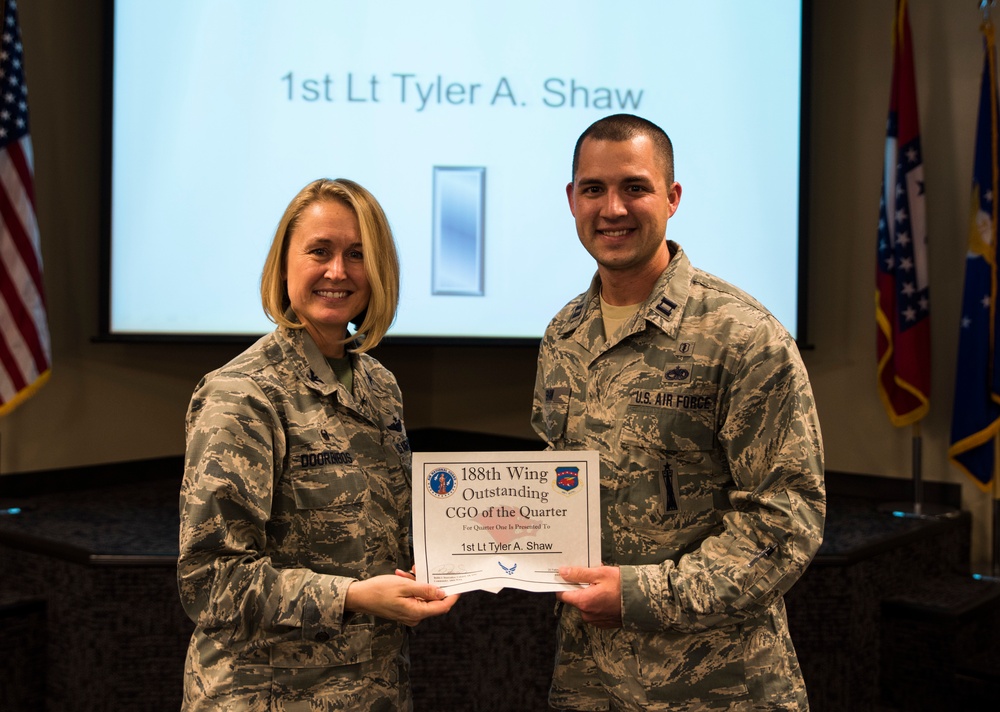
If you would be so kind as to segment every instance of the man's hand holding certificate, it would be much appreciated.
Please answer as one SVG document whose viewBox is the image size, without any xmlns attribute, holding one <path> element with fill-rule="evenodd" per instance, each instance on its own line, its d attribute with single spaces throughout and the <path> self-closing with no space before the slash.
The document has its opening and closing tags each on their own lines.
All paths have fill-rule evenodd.
<svg viewBox="0 0 1000 712">
<path fill-rule="evenodd" d="M 595 451 L 541 451 L 535 452 L 413 453 L 413 531 L 417 580 L 436 585 L 450 594 L 480 589 L 495 592 L 505 587 L 542 592 L 576 589 L 581 585 L 568 583 L 558 576 L 559 566 L 600 566 L 599 461 Z"/>
</svg>

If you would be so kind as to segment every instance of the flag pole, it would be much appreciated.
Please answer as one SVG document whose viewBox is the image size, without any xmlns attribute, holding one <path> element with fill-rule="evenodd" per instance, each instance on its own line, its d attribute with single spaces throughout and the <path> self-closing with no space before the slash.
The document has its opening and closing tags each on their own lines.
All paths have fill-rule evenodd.
<svg viewBox="0 0 1000 712">
<path fill-rule="evenodd" d="M 994 460 L 991 485 L 990 498 L 991 533 L 991 563 L 987 568 L 988 574 L 973 574 L 973 579 L 985 581 L 1000 582 L 1000 431 L 993 435 Z"/>
<path fill-rule="evenodd" d="M 994 435 L 994 469 L 992 483 L 991 506 L 992 530 L 992 544 L 991 548 L 992 564 L 992 576 L 994 580 L 1000 580 L 1000 475 L 998 471 L 1000 464 L 1000 432 Z"/>
<path fill-rule="evenodd" d="M 924 498 L 922 474 L 922 438 L 920 420 L 912 424 L 911 449 L 911 477 L 913 489 L 913 499 L 909 502 L 898 501 L 882 503 L 877 506 L 877 511 L 888 513 L 896 517 L 918 518 L 925 519 L 952 518 L 960 514 L 959 510 L 949 505 L 935 502 L 925 502 Z"/>
<path fill-rule="evenodd" d="M 921 516 L 923 512 L 922 453 L 922 439 L 921 435 L 920 420 L 912 425 L 912 460 L 911 465 L 912 469 L 913 489 L 914 500 L 913 507 L 913 511 L 916 516 Z"/>
</svg>

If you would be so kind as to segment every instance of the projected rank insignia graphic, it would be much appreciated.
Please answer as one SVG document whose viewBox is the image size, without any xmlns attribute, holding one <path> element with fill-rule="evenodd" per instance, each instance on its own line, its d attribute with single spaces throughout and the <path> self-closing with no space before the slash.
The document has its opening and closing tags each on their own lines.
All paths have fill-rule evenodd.
<svg viewBox="0 0 1000 712">
<path fill-rule="evenodd" d="M 484 291 L 485 167 L 434 166 L 433 183 L 432 294 L 440 295 L 484 296 Z"/>
<path fill-rule="evenodd" d="M 427 478 L 428 491 L 437 498 L 444 498 L 450 496 L 455 490 L 456 479 L 454 473 L 445 468 L 437 468 L 430 473 Z"/>
<path fill-rule="evenodd" d="M 556 478 L 555 483 L 557 487 L 565 493 L 569 494 L 576 490 L 579 485 L 579 467 L 560 466 L 556 468 Z"/>
</svg>

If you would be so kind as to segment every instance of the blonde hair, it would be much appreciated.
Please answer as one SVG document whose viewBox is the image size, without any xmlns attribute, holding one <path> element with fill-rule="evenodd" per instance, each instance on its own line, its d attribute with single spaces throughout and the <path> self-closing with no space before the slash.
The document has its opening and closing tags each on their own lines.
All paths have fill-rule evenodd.
<svg viewBox="0 0 1000 712">
<path fill-rule="evenodd" d="M 351 323 L 359 322 L 356 335 L 345 338 L 343 344 L 362 336 L 361 344 L 351 352 L 361 353 L 371 350 L 382 340 L 395 318 L 399 295 L 399 264 L 397 251 L 389 223 L 380 205 L 371 193 L 354 181 L 342 179 L 318 179 L 305 186 L 290 202 L 279 222 L 262 271 L 261 284 L 262 307 L 269 319 L 278 325 L 290 328 L 303 328 L 303 324 L 290 320 L 286 315 L 290 305 L 286 281 L 287 254 L 290 237 L 304 211 L 316 202 L 335 201 L 348 206 L 358 218 L 364 259 L 364 267 L 371 291 L 368 306 Z"/>
</svg>

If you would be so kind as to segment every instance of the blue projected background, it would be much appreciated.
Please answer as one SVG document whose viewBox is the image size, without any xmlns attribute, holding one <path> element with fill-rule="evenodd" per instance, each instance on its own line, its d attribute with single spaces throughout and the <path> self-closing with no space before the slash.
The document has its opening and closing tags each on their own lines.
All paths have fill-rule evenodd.
<svg viewBox="0 0 1000 712">
<path fill-rule="evenodd" d="M 579 244 L 565 194 L 575 139 L 595 119 L 625 110 L 660 124 L 673 138 L 683 199 L 667 235 L 682 244 L 694 263 L 753 293 L 794 333 L 797 320 L 801 34 L 801 1 L 669 0 L 644 4 L 638 14 L 601 0 L 510 0 L 504 3 L 293 0 L 115 0 L 114 41 L 110 315 L 110 335 L 246 335 L 271 330 L 258 302 L 259 277 L 269 243 L 285 206 L 298 189 L 317 177 L 348 177 L 368 187 L 385 207 L 398 243 L 402 265 L 401 306 L 390 336 L 538 338 L 557 309 L 588 286 L 595 264 Z M 457 289 L 439 289 L 449 275 L 435 270 L 435 240 L 448 240 L 435 213 L 435 167 L 476 167 L 485 169 L 479 214 L 466 215 L 462 235 L 471 251 L 456 262 Z M 475 280 L 464 270 L 478 263 L 483 271 Z"/>
</svg>

